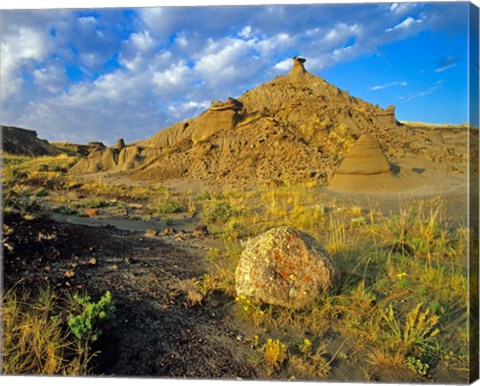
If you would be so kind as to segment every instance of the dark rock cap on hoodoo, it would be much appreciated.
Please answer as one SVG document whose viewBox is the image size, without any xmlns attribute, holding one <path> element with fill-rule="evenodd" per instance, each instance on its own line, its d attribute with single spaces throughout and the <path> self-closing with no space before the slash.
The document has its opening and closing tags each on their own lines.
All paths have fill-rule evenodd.
<svg viewBox="0 0 480 386">
<path fill-rule="evenodd" d="M 307 59 L 295 56 L 293 58 L 293 65 L 289 74 L 288 75 L 291 80 L 295 82 L 301 82 L 306 80 L 305 78 L 305 74 L 308 73 L 304 67 L 304 62 L 305 64 L 306 60 Z"/>
</svg>

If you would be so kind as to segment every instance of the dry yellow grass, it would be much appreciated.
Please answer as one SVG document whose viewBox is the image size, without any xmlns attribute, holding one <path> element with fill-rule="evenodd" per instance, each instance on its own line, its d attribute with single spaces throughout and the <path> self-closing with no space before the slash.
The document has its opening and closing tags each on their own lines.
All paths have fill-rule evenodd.
<svg viewBox="0 0 480 386">
<path fill-rule="evenodd" d="M 12 291 L 7 291 L 3 297 L 2 318 L 3 322 L 2 339 L 2 372 L 7 375 L 20 374 L 65 375 L 86 375 L 88 371 L 89 353 L 88 342 L 81 342 L 75 339 L 62 324 L 62 318 L 57 305 L 57 300 L 47 289 L 39 292 L 38 297 L 32 301 L 27 293 L 18 296 Z"/>
<path fill-rule="evenodd" d="M 351 352 L 364 358 L 364 370 L 369 373 L 377 366 L 392 366 L 424 376 L 435 362 L 453 369 L 466 367 L 465 356 L 451 340 L 452 333 L 455 337 L 466 324 L 458 321 L 467 314 L 467 288 L 468 278 L 463 265 L 466 258 L 468 237 L 468 229 L 451 227 L 445 215 L 443 198 L 436 198 L 408 203 L 401 201 L 396 215 L 384 215 L 372 206 L 366 208 L 356 205 L 352 206 L 334 199 L 322 200 L 314 187 L 293 186 L 267 187 L 252 191 L 226 191 L 219 195 L 216 201 L 227 202 L 233 214 L 225 224 L 217 226 L 230 237 L 224 237 L 225 249 L 236 249 L 234 255 L 221 252 L 209 271 L 209 286 L 221 287 L 230 294 L 234 293 L 234 268 L 242 250 L 241 241 L 276 226 L 285 225 L 298 228 L 312 235 L 322 242 L 340 269 L 342 278 L 338 290 L 317 301 L 311 308 L 299 311 L 293 311 L 271 306 L 266 307 L 252 303 L 238 302 L 236 309 L 238 314 L 267 339 L 282 336 L 295 337 L 299 339 L 310 337 L 321 339 L 330 328 L 349 339 Z M 310 361 L 291 355 L 290 371 L 292 376 L 309 367 Z M 447 364 L 442 358 L 448 358 Z"/>
</svg>

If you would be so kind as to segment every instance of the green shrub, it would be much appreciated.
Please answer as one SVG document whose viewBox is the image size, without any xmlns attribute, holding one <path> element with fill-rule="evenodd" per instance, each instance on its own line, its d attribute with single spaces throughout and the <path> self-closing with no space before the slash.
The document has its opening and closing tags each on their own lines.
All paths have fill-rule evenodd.
<svg viewBox="0 0 480 386">
<path fill-rule="evenodd" d="M 185 210 L 185 207 L 180 202 L 170 199 L 165 202 L 160 204 L 158 208 L 158 212 L 161 214 L 170 213 L 179 213 Z"/>
<path fill-rule="evenodd" d="M 83 207 L 95 209 L 104 208 L 110 206 L 110 203 L 107 202 L 97 197 L 92 197 L 88 199 L 83 203 Z"/>
<path fill-rule="evenodd" d="M 212 193 L 208 191 L 206 191 L 197 195 L 197 199 L 200 201 L 210 201 L 214 199 L 219 200 L 221 200 L 225 198 L 224 194 L 222 193 Z"/>
<path fill-rule="evenodd" d="M 231 205 L 225 202 L 220 201 L 216 201 L 210 206 L 205 209 L 204 218 L 207 223 L 212 223 L 216 222 L 225 223 L 233 216 L 238 215 L 238 211 L 234 209 Z"/>
<path fill-rule="evenodd" d="M 90 302 L 91 298 L 88 296 L 83 297 L 76 295 L 73 296 L 73 307 L 79 310 L 79 313 L 70 317 L 68 323 L 70 328 L 76 337 L 83 340 L 90 339 L 92 341 L 96 341 L 113 320 L 115 312 L 115 306 L 110 291 L 107 291 L 103 297 L 96 303 Z"/>
<path fill-rule="evenodd" d="M 69 204 L 65 205 L 63 205 L 56 208 L 54 208 L 54 212 L 56 212 L 65 215 L 76 215 L 78 214 L 78 210 L 74 208 Z"/>
</svg>

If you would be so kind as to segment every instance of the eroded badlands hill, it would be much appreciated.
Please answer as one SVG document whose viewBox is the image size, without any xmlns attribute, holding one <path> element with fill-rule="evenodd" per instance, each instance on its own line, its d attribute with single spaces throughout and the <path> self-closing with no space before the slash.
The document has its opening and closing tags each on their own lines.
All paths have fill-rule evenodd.
<svg viewBox="0 0 480 386">
<path fill-rule="evenodd" d="M 395 106 L 384 109 L 355 97 L 307 71 L 304 66 L 305 59 L 295 57 L 290 72 L 245 93 L 237 99 L 230 98 L 225 102 L 214 101 L 209 109 L 196 118 L 172 125 L 147 139 L 126 145 L 120 140 L 115 147 L 100 148 L 81 160 L 72 168 L 72 172 L 79 174 L 106 172 L 122 174 L 134 180 L 151 181 L 160 181 L 183 178 L 202 180 L 220 180 L 232 182 L 263 181 L 293 182 L 311 180 L 323 184 L 329 181 L 349 149 L 362 134 L 371 134 L 380 142 L 387 157 L 391 162 L 409 155 L 420 155 L 433 162 L 443 161 L 461 163 L 467 142 L 449 144 L 441 128 L 433 130 L 412 127 L 402 124 L 395 119 Z"/>
</svg>

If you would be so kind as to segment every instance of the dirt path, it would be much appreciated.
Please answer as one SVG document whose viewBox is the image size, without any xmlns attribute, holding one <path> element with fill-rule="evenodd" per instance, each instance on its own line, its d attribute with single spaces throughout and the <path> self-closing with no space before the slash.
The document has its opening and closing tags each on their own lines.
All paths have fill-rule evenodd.
<svg viewBox="0 0 480 386">
<path fill-rule="evenodd" d="M 13 248 L 5 252 L 4 271 L 6 289 L 15 284 L 32 289 L 46 282 L 59 293 L 75 288 L 86 289 L 93 299 L 97 299 L 107 290 L 111 291 L 117 308 L 115 325 L 100 341 L 97 348 L 103 352 L 98 357 L 95 372 L 99 374 L 208 378 L 250 378 L 255 376 L 255 371 L 248 363 L 248 349 L 239 338 L 239 324 L 227 314 L 234 300 L 217 293 L 211 293 L 205 298 L 195 283 L 205 272 L 205 263 L 202 257 L 205 251 L 192 240 L 177 240 L 166 237 L 145 237 L 143 233 L 125 231 L 110 227 L 92 227 L 41 220 L 26 221 L 18 217 L 4 219 L 5 223 L 11 230 L 6 241 Z M 75 272 L 73 277 L 67 278 L 66 272 Z M 184 238 L 194 238 L 188 233 Z"/>
</svg>

